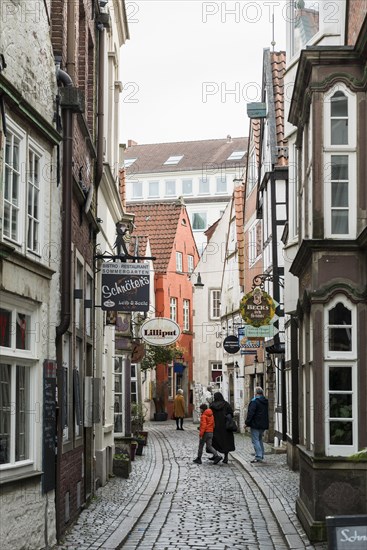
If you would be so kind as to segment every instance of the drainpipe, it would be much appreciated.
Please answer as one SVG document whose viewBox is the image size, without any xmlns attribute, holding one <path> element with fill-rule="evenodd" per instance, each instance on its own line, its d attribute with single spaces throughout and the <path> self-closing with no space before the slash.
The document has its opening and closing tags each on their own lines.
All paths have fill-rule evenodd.
<svg viewBox="0 0 367 550">
<path fill-rule="evenodd" d="M 96 200 L 97 198 L 97 192 L 102 178 L 103 170 L 103 160 L 104 138 L 104 82 L 105 60 L 105 32 L 103 23 L 100 22 L 96 25 L 99 32 L 99 44 L 98 67 L 98 93 L 97 116 L 97 151 L 96 174 L 95 180 L 96 192 Z"/>
<path fill-rule="evenodd" d="M 63 108 L 62 116 L 63 140 L 62 191 L 62 238 L 61 261 L 61 306 L 60 323 L 56 328 L 56 345 L 57 349 L 62 336 L 69 328 L 71 316 L 71 215 L 72 193 L 72 183 L 73 179 L 72 168 L 73 123 L 73 111 L 69 108 Z M 57 66 L 57 81 L 67 87 L 73 86 L 73 82 L 68 74 Z"/>
<path fill-rule="evenodd" d="M 71 232 L 72 184 L 73 180 L 72 167 L 73 133 L 73 113 L 70 106 L 64 106 L 62 110 L 63 149 L 62 170 L 62 232 L 61 255 L 61 300 L 60 323 L 56 328 L 56 336 L 55 343 L 56 347 L 57 373 L 58 401 L 56 426 L 57 432 L 56 484 L 55 490 L 56 496 L 56 525 L 57 539 L 61 540 L 62 530 L 60 515 L 62 507 L 61 497 L 61 464 L 63 429 L 63 400 L 64 382 L 62 365 L 63 359 L 63 352 L 62 337 L 69 328 L 71 319 Z M 64 71 L 60 69 L 59 62 L 56 66 L 57 85 L 70 88 L 74 85 L 70 76 Z"/>
</svg>

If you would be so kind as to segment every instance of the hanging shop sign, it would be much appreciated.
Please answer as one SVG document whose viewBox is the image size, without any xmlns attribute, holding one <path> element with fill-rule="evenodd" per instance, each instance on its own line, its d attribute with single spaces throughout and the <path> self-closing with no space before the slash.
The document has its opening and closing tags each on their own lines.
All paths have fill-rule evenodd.
<svg viewBox="0 0 367 550">
<path fill-rule="evenodd" d="M 240 348 L 240 346 L 239 341 L 237 337 L 233 335 L 226 337 L 223 342 L 223 347 L 227 353 L 234 354 L 238 352 Z"/>
<path fill-rule="evenodd" d="M 101 289 L 102 295 L 102 310 L 107 311 L 120 311 L 124 312 L 135 311 L 140 311 L 145 312 L 149 310 L 149 291 L 150 281 L 148 264 L 138 263 L 107 262 L 102 264 L 102 285 Z"/>
<path fill-rule="evenodd" d="M 256 327 L 265 326 L 270 324 L 275 314 L 276 304 L 272 297 L 259 287 L 256 287 L 245 295 L 240 302 L 240 312 L 242 317 L 246 324 Z"/>
<path fill-rule="evenodd" d="M 140 342 L 132 341 L 131 360 L 132 363 L 136 363 L 140 362 L 143 358 L 145 354 L 145 348 L 144 344 Z"/>
<path fill-rule="evenodd" d="M 181 333 L 179 325 L 171 319 L 161 317 L 148 320 L 141 326 L 141 336 L 145 342 L 151 345 L 158 346 L 167 346 L 175 342 L 179 337 Z"/>
<path fill-rule="evenodd" d="M 272 324 L 268 325 L 256 327 L 250 325 L 246 325 L 238 329 L 238 333 L 239 337 L 243 337 L 243 336 L 255 338 L 270 338 L 275 336 L 280 331 Z"/>
</svg>

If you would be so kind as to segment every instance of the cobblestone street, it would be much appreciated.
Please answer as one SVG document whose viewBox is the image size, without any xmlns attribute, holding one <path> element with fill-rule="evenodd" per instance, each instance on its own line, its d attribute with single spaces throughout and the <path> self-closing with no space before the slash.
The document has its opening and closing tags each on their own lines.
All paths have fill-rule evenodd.
<svg viewBox="0 0 367 550">
<path fill-rule="evenodd" d="M 236 549 L 247 550 L 326 549 L 326 543 L 312 546 L 307 539 L 294 512 L 298 486 L 298 474 L 287 468 L 285 455 L 267 454 L 265 464 L 250 464 L 252 448 L 249 438 L 241 434 L 236 435 L 236 451 L 230 455 L 229 464 L 212 464 L 204 453 L 202 465 L 193 464 L 197 449 L 198 439 L 197 426 L 187 419 L 183 432 L 177 431 L 172 421 L 148 424 L 149 438 L 143 455 L 135 458 L 129 479 L 114 478 L 104 487 L 97 491 L 97 497 L 88 508 L 82 512 L 77 523 L 65 538 L 59 549 L 104 549 L 145 550 L 186 549 L 225 550 Z"/>
</svg>

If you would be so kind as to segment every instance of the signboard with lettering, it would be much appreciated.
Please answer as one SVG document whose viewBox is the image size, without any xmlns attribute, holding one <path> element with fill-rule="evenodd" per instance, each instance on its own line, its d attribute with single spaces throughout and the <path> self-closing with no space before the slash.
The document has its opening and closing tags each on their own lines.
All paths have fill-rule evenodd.
<svg viewBox="0 0 367 550">
<path fill-rule="evenodd" d="M 141 327 L 141 336 L 144 341 L 151 345 L 158 346 L 167 346 L 175 342 L 179 337 L 181 333 L 179 325 L 171 319 L 160 317 L 145 321 Z"/>
<path fill-rule="evenodd" d="M 43 472 L 42 479 L 42 489 L 43 493 L 47 493 L 55 488 L 55 460 L 56 438 L 56 362 L 45 360 L 43 367 L 43 431 L 42 468 Z"/>
<path fill-rule="evenodd" d="M 275 314 L 276 304 L 271 296 L 259 287 L 255 287 L 252 291 L 243 296 L 240 303 L 240 312 L 245 323 L 254 327 L 258 327 L 266 325 L 270 325 Z"/>
<path fill-rule="evenodd" d="M 235 354 L 239 351 L 240 347 L 239 341 L 237 337 L 233 335 L 230 335 L 225 338 L 223 342 L 223 346 L 226 352 L 231 354 Z"/>
<path fill-rule="evenodd" d="M 365 550 L 367 547 L 367 515 L 352 515 L 348 516 L 330 516 L 326 517 L 326 523 L 328 535 L 328 550 Z"/>
<path fill-rule="evenodd" d="M 106 262 L 102 264 L 102 285 L 101 289 L 102 295 L 101 309 L 108 312 L 109 310 L 125 312 L 134 311 L 142 311 L 144 312 L 149 310 L 149 288 L 150 284 L 149 269 L 149 265 L 141 263 Z"/>
<path fill-rule="evenodd" d="M 248 337 L 261 338 L 272 337 L 278 333 L 279 329 L 275 327 L 271 324 L 272 325 L 267 325 L 258 327 L 254 327 L 249 325 L 245 325 L 245 326 L 238 329 L 238 333 L 239 337 L 244 337 L 244 336 Z"/>
</svg>

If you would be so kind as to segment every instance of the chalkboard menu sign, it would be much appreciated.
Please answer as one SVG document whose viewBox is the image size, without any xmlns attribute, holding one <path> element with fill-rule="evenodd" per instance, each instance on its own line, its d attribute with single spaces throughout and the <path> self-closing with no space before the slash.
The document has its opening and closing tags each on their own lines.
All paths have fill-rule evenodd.
<svg viewBox="0 0 367 550">
<path fill-rule="evenodd" d="M 43 478 L 42 482 L 43 494 L 55 488 L 55 454 L 56 432 L 56 362 L 45 359 L 43 373 Z"/>
<path fill-rule="evenodd" d="M 330 516 L 326 517 L 326 521 L 328 537 L 328 550 L 366 550 L 367 546 L 367 515 L 346 515 L 344 516 Z"/>
</svg>

